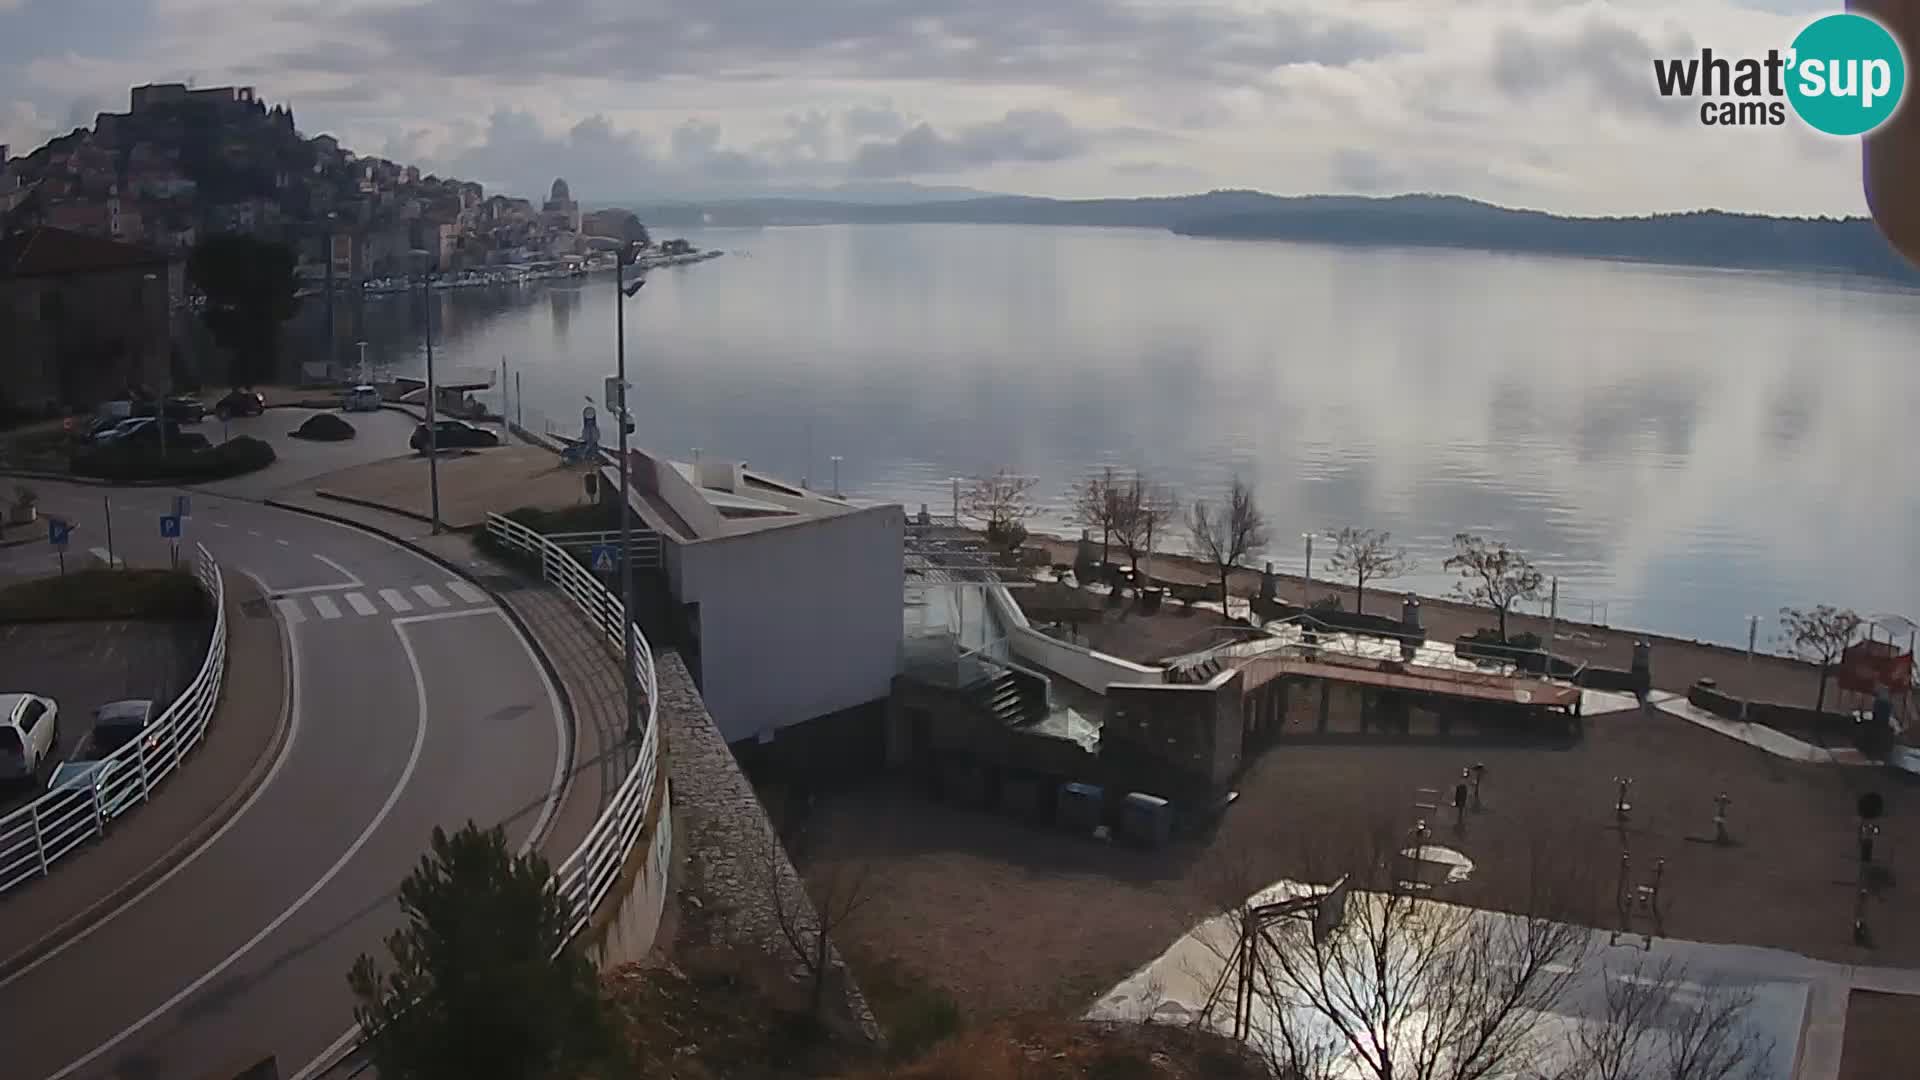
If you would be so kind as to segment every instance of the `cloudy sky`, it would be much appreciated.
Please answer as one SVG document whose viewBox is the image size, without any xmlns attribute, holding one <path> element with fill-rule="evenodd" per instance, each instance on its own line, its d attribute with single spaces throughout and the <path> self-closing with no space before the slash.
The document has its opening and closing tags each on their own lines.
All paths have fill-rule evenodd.
<svg viewBox="0 0 1920 1080">
<path fill-rule="evenodd" d="M 0 139 L 21 149 L 126 105 L 127 87 L 150 80 L 253 84 L 266 100 L 291 103 L 302 131 L 335 133 L 348 147 L 532 195 L 559 173 L 589 202 L 898 180 L 1065 197 L 1158 194 L 1241 186 L 1282 193 L 1442 191 L 1569 213 L 1626 213 L 1706 207 L 1785 213 L 1863 213 L 1856 142 L 1826 139 L 1803 128 L 1702 128 L 1693 107 L 1654 95 L 1651 62 L 1656 57 L 1783 48 L 1810 18 L 1840 5 L 1796 0 L 534 0 L 0 0 Z"/>
</svg>

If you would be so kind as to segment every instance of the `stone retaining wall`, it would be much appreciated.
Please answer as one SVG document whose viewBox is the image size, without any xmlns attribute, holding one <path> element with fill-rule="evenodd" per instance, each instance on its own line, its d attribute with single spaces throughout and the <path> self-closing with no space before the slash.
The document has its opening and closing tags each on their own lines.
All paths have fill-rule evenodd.
<svg viewBox="0 0 1920 1080">
<path fill-rule="evenodd" d="M 659 716 L 671 763 L 671 803 L 677 831 L 674 844 L 678 903 L 698 906 L 713 943 L 764 954 L 775 965 L 790 969 L 797 966 L 777 917 L 769 873 L 777 876 L 781 895 L 789 898 L 802 925 L 813 926 L 815 916 L 804 885 L 780 844 L 760 801 L 712 719 L 683 661 L 675 651 L 660 651 L 655 658 Z M 871 1040 L 881 1037 L 877 1022 L 837 950 L 833 949 L 828 984 L 829 1012 L 840 1013 Z"/>
</svg>

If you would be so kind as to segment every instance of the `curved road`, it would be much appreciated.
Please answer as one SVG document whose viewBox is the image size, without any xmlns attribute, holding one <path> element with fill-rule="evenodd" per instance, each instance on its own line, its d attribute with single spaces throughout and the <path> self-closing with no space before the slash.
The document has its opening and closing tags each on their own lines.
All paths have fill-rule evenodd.
<svg viewBox="0 0 1920 1080">
<path fill-rule="evenodd" d="M 383 937 L 400 923 L 394 889 L 423 853 L 434 825 L 504 824 L 516 846 L 538 835 L 561 794 L 567 739 L 557 697 L 531 647 L 484 593 L 430 560 L 362 531 L 271 508 L 196 492 L 184 550 L 204 542 L 227 574 L 251 574 L 266 591 L 291 645 L 292 734 L 261 787 L 227 824 L 172 872 L 58 949 L 0 984 L 4 1074 L 21 1078 L 116 1077 L 203 1079 L 210 1071 L 276 1054 L 282 1077 L 295 1076 L 328 1049 L 353 1022 L 345 974 L 362 951 L 384 956 Z M 172 505 L 170 490 L 116 491 L 40 484 L 43 511 L 77 521 L 68 566 L 105 542 L 104 498 L 111 498 L 116 555 L 135 565 L 164 565 L 169 553 L 156 519 Z M 50 548 L 11 548 L 0 573 L 36 572 L 52 560 Z"/>
</svg>

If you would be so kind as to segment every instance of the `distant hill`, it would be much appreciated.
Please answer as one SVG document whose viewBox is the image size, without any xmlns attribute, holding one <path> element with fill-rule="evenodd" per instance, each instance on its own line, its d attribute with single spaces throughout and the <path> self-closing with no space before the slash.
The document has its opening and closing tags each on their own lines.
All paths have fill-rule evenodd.
<svg viewBox="0 0 1920 1080">
<path fill-rule="evenodd" d="M 1259 192 L 1229 190 L 1172 197 L 1076 200 L 1005 196 L 884 204 L 838 199 L 756 198 L 634 206 L 642 219 L 656 226 L 754 226 L 847 223 L 960 223 L 1164 228 L 1182 235 L 1372 246 L 1444 247 L 1624 259 L 1728 268 L 1839 272 L 1920 286 L 1920 273 L 1904 261 L 1866 218 L 1783 218 L 1709 210 L 1633 217 L 1581 218 L 1511 209 L 1456 196 L 1277 196 Z"/>
</svg>

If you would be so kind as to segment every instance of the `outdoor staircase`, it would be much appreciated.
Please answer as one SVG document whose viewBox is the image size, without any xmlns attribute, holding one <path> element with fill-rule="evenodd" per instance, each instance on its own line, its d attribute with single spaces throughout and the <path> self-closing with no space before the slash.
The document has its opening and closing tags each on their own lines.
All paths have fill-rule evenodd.
<svg viewBox="0 0 1920 1080">
<path fill-rule="evenodd" d="M 996 676 L 980 685 L 973 693 L 974 700 L 983 710 L 1006 726 L 1019 726 L 1043 719 L 1047 714 L 1046 683 L 1038 677 L 1009 668 L 1002 668 Z"/>
<path fill-rule="evenodd" d="M 1208 656 L 1197 661 L 1177 664 L 1167 669 L 1166 681 L 1173 684 L 1196 685 L 1204 684 L 1225 668 L 1218 656 Z"/>
</svg>

